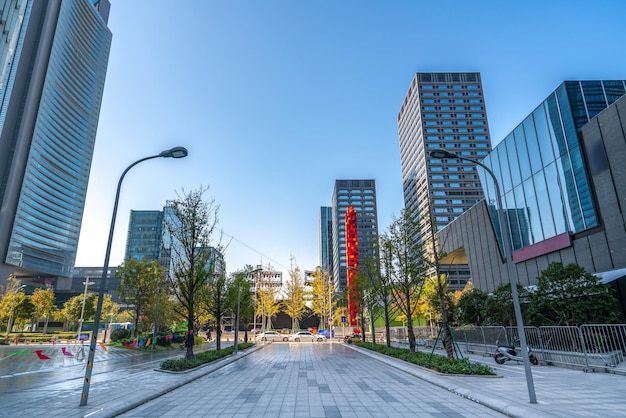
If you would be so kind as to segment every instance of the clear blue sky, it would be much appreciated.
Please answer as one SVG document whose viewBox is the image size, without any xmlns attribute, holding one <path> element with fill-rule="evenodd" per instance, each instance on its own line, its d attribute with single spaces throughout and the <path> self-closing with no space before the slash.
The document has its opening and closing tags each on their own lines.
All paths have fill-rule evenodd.
<svg viewBox="0 0 626 418">
<path fill-rule="evenodd" d="M 103 262 L 116 185 L 123 169 L 135 160 L 177 145 L 188 147 L 190 156 L 182 160 L 160 159 L 143 162 L 128 173 L 123 185 L 110 264 L 117 267 L 123 260 L 130 210 L 158 210 L 179 191 L 210 186 L 205 196 L 220 205 L 219 226 L 225 233 L 224 244 L 234 236 L 226 252 L 227 269 L 232 272 L 248 264 L 268 263 L 286 272 L 291 254 L 302 269 L 312 269 L 319 264 L 318 208 L 330 205 L 335 179 L 376 179 L 379 229 L 383 231 L 403 206 L 396 116 L 415 72 L 478 71 L 482 76 L 491 136 L 494 146 L 565 79 L 626 79 L 626 2 L 565 0 L 508 2 L 495 1 L 233 0 L 215 1 L 113 0 L 109 22 L 113 40 L 76 266 L 100 266 Z"/>
</svg>

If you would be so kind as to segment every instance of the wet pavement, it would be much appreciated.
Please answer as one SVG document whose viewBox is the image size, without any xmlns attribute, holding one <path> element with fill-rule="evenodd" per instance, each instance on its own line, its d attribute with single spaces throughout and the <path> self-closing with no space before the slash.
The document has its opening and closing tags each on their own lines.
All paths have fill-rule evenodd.
<svg viewBox="0 0 626 418">
<path fill-rule="evenodd" d="M 33 373 L 0 379 L 0 416 L 5 417 L 142 417 L 165 416 L 188 417 L 282 417 L 381 417 L 385 416 L 438 417 L 474 417 L 497 416 L 532 417 L 626 417 L 626 376 L 603 373 L 584 373 L 578 370 L 546 366 L 532 367 L 538 403 L 530 405 L 523 365 L 508 363 L 499 367 L 488 357 L 471 356 L 472 361 L 483 362 L 495 368 L 499 377 L 446 376 L 430 372 L 413 365 L 340 343 L 267 343 L 187 373 L 166 373 L 154 370 L 162 360 L 142 361 L 143 366 L 99 371 L 96 362 L 87 406 L 78 406 L 83 383 L 81 373 L 61 381 L 44 383 L 44 375 Z M 41 380 L 41 384 L 19 389 L 10 383 L 25 377 Z M 6 359 L 0 358 L 0 372 Z"/>
</svg>

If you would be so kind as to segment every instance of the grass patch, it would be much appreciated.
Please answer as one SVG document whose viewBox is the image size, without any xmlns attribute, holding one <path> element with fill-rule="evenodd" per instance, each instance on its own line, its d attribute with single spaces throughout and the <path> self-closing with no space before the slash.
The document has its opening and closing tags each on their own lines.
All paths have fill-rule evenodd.
<svg viewBox="0 0 626 418">
<path fill-rule="evenodd" d="M 389 347 L 377 343 L 373 349 L 371 343 L 356 342 L 355 344 L 359 347 L 372 350 L 379 353 L 418 365 L 441 373 L 450 374 L 483 375 L 487 375 L 491 376 L 496 375 L 491 367 L 484 365 L 471 363 L 468 359 L 458 359 L 450 360 L 446 357 L 436 354 L 426 353 L 417 351 L 413 353 L 408 349 L 393 347 Z"/>
<path fill-rule="evenodd" d="M 231 346 L 220 350 L 210 350 L 198 353 L 195 356 L 196 358 L 192 360 L 188 360 L 184 358 L 174 359 L 168 359 L 161 363 L 161 369 L 171 371 L 183 371 L 192 369 L 200 366 L 220 359 L 232 354 L 235 348 Z M 238 349 L 243 350 L 254 346 L 254 343 L 238 343 Z"/>
</svg>

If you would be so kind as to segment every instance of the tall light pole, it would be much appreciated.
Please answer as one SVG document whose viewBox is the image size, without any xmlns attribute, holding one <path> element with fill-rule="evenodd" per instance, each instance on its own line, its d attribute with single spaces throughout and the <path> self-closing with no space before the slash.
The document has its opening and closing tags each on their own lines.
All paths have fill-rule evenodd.
<svg viewBox="0 0 626 418">
<path fill-rule="evenodd" d="M 86 281 L 82 283 L 86 286 L 85 287 L 83 297 L 82 306 L 77 335 L 77 341 L 81 341 L 80 337 L 82 329 L 82 325 L 84 320 L 84 313 L 86 300 L 86 296 L 89 284 L 90 285 L 96 284 L 93 282 L 89 282 L 89 278 L 86 278 Z"/>
<path fill-rule="evenodd" d="M 108 269 L 117 211 L 122 183 L 127 172 L 136 165 L 144 161 L 156 158 L 185 158 L 188 154 L 187 148 L 182 147 L 175 147 L 168 150 L 164 150 L 159 154 L 139 159 L 126 168 L 120 177 L 117 188 L 110 227 L 99 291 L 92 335 L 84 380 L 83 390 L 81 396 L 80 406 L 87 405 L 89 389 L 95 353 L 97 336 L 99 328 L 105 289 L 105 283 Z"/>
<path fill-rule="evenodd" d="M 475 164 L 481 167 L 489 174 L 493 181 L 495 190 L 498 207 L 498 218 L 500 225 L 500 230 L 503 240 L 504 254 L 510 283 L 515 314 L 522 353 L 524 360 L 525 372 L 530 403 L 537 403 L 532 374 L 528 354 L 527 343 L 524 331 L 524 327 L 517 287 L 517 276 L 514 264 L 512 258 L 512 250 L 510 244 L 510 227 L 509 223 L 505 221 L 504 210 L 498 182 L 496 177 L 492 170 L 482 163 L 473 159 L 460 156 L 442 149 L 437 149 L 429 152 L 431 157 L 441 159 L 445 158 L 465 160 Z"/>
<path fill-rule="evenodd" d="M 9 334 L 11 331 L 13 327 L 14 314 L 15 306 L 15 298 L 17 294 L 18 293 L 27 286 L 25 285 L 20 285 L 19 287 L 14 290 L 14 296 L 12 297 L 11 310 L 8 325 L 7 324 L 6 338 L 8 338 Z"/>
</svg>

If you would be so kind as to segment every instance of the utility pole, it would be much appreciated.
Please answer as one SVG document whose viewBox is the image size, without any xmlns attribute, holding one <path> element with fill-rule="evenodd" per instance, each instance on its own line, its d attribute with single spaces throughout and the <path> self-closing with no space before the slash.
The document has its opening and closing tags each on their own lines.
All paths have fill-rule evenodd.
<svg viewBox="0 0 626 418">
<path fill-rule="evenodd" d="M 89 282 L 89 279 L 90 278 L 86 277 L 86 281 L 82 283 L 85 285 L 82 304 L 81 315 L 79 322 L 78 330 L 76 339 L 79 343 L 81 341 L 80 336 L 82 330 L 82 326 L 84 319 L 84 313 L 86 300 L 86 296 L 89 284 L 90 285 L 96 284 L 93 282 Z M 97 332 L 95 329 L 93 332 Z"/>
</svg>

